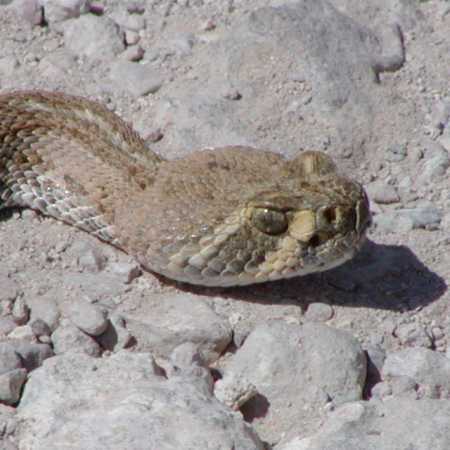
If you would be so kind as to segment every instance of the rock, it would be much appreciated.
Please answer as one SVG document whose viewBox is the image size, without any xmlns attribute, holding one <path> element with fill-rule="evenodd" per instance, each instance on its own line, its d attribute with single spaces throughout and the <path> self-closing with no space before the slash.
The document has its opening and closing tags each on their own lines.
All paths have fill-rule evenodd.
<svg viewBox="0 0 450 450">
<path fill-rule="evenodd" d="M 101 352 L 100 346 L 91 337 L 84 333 L 77 327 L 69 323 L 66 323 L 58 327 L 52 334 L 51 338 L 54 345 L 54 351 L 56 355 L 67 352 L 82 352 L 94 357 L 100 356 Z"/>
<path fill-rule="evenodd" d="M 89 12 L 90 8 L 89 0 L 40 0 L 44 7 L 44 13 L 46 21 L 52 26 L 55 23 L 74 18 L 78 18 L 83 13 Z"/>
<path fill-rule="evenodd" d="M 23 340 L 31 342 L 35 339 L 35 337 L 31 328 L 29 325 L 22 325 L 24 326 L 19 326 L 15 328 L 12 332 L 9 333 L 8 337 L 11 339 Z"/>
<path fill-rule="evenodd" d="M 295 425 L 302 422 L 303 432 L 307 432 L 309 425 L 320 419 L 325 404 L 331 402 L 336 405 L 361 398 L 366 375 L 366 359 L 363 351 L 355 339 L 346 333 L 321 324 L 311 323 L 300 326 L 279 321 L 274 321 L 257 326 L 249 335 L 242 346 L 230 359 L 223 372 L 223 378 L 216 382 L 217 389 L 233 393 L 242 391 L 242 380 L 245 380 L 244 386 L 254 385 L 259 394 L 244 405 L 242 411 L 245 417 L 250 420 L 262 439 L 272 442 L 279 440 L 281 435 L 290 434 Z M 281 416 L 284 418 L 275 431 L 267 426 Z"/>
<path fill-rule="evenodd" d="M 334 313 L 333 309 L 330 305 L 322 303 L 312 303 L 308 305 L 307 310 L 305 314 L 305 320 L 312 322 L 325 322 L 329 320 L 333 317 Z"/>
<path fill-rule="evenodd" d="M 109 270 L 123 283 L 128 284 L 141 275 L 142 272 L 139 265 L 135 262 L 130 263 L 120 262 L 115 263 L 111 263 L 109 266 Z"/>
<path fill-rule="evenodd" d="M 44 24 L 44 18 L 43 9 L 40 3 L 40 0 L 16 0 L 13 2 L 13 6 L 22 18 L 33 26 L 38 26 Z"/>
<path fill-rule="evenodd" d="M 12 405 L 18 402 L 23 384 L 27 377 L 27 372 L 25 369 L 19 368 L 0 375 L 0 401 L 8 405 Z"/>
<path fill-rule="evenodd" d="M 60 312 L 58 306 L 54 297 L 50 294 L 50 295 L 31 297 L 27 299 L 27 303 L 30 308 L 30 323 L 38 319 L 42 320 L 49 326 L 52 331 L 55 330 L 59 322 Z"/>
<path fill-rule="evenodd" d="M 139 33 L 131 30 L 125 30 L 124 35 L 125 42 L 128 46 L 132 46 L 137 44 L 139 42 L 140 38 Z"/>
<path fill-rule="evenodd" d="M 94 359 L 83 354 L 69 353 L 48 360 L 43 367 L 32 373 L 25 387 L 22 399 L 18 407 L 18 418 L 21 422 L 19 438 L 22 446 L 36 450 L 57 450 L 68 447 L 90 450 L 105 448 L 111 450 L 174 449 L 218 449 L 263 450 L 263 445 L 238 413 L 234 414 L 214 398 L 203 378 L 192 376 L 186 377 L 182 374 L 168 378 L 161 374 L 151 355 L 147 353 L 133 353 L 122 351 L 108 358 Z M 92 432 L 93 417 L 95 420 L 95 433 Z"/>
<path fill-rule="evenodd" d="M 413 380 L 420 385 L 425 385 L 433 390 L 438 389 L 442 391 L 445 390 L 450 393 L 450 360 L 441 353 L 424 348 L 418 347 L 416 348 L 407 348 L 387 355 L 383 368 L 383 377 L 407 377 Z"/>
<path fill-rule="evenodd" d="M 142 60 L 143 57 L 145 53 L 144 49 L 141 46 L 135 45 L 131 46 L 130 46 L 121 54 L 121 58 L 129 61 L 136 62 Z"/>
<path fill-rule="evenodd" d="M 369 198 L 377 203 L 382 204 L 388 204 L 395 203 L 399 202 L 400 198 L 396 188 L 380 180 L 369 184 L 366 188 Z"/>
<path fill-rule="evenodd" d="M 29 317 L 29 308 L 25 301 L 23 297 L 18 297 L 14 303 L 14 305 L 12 311 L 12 315 L 14 319 L 17 324 L 22 325 L 26 323 L 28 321 Z"/>
<path fill-rule="evenodd" d="M 434 207 L 417 207 L 415 208 L 407 208 L 384 212 L 373 217 L 373 222 L 377 227 L 386 232 L 395 233 L 401 233 L 420 228 L 435 229 L 439 227 L 443 214 L 440 210 Z"/>
<path fill-rule="evenodd" d="M 69 309 L 69 317 L 72 323 L 82 331 L 92 336 L 98 336 L 105 332 L 108 325 L 108 320 L 104 311 L 88 302 L 79 301 L 72 304 Z"/>
<path fill-rule="evenodd" d="M 46 359 L 52 357 L 54 354 L 49 344 L 36 343 L 32 343 L 19 341 L 10 341 L 10 343 L 13 347 L 16 353 L 20 356 L 22 363 L 23 367 L 29 372 L 30 372 L 41 366 Z"/>
<path fill-rule="evenodd" d="M 375 399 L 369 402 L 348 403 L 333 411 L 317 433 L 304 438 L 297 437 L 286 443 L 276 446 L 274 450 L 335 450 L 343 448 L 347 450 L 386 449 L 399 449 L 430 450 L 430 442 L 434 450 L 445 450 L 450 448 L 450 430 L 447 419 L 450 412 L 450 400 L 423 400 L 419 401 L 406 398 L 400 398 L 390 397 L 381 402 Z M 298 433 L 304 436 L 299 426 Z"/>
<path fill-rule="evenodd" d="M 202 354 L 198 350 L 197 346 L 189 341 L 181 344 L 172 351 L 169 361 L 170 361 L 171 365 L 165 364 L 164 366 L 165 374 L 170 378 L 180 376 L 187 378 L 193 378 L 196 380 L 202 379 L 210 394 L 212 394 L 214 389 L 214 380 L 210 370 L 207 368 L 205 360 Z"/>
<path fill-rule="evenodd" d="M 218 380 L 215 385 L 214 393 L 217 398 L 223 403 L 234 410 L 238 410 L 247 402 L 258 394 L 257 389 L 247 378 L 243 377 L 236 380 Z"/>
<path fill-rule="evenodd" d="M 123 92 L 131 95 L 136 98 L 138 97 L 157 92 L 161 87 L 163 83 L 163 79 L 150 68 L 144 65 L 134 63 L 126 61 L 117 61 L 112 65 L 110 73 L 110 78 L 114 85 Z"/>
<path fill-rule="evenodd" d="M 124 44 L 117 27 L 113 21 L 105 17 L 100 17 L 92 15 L 84 15 L 76 19 L 68 20 L 63 23 L 64 41 L 66 47 L 78 57 L 85 57 L 90 59 L 103 61 L 112 59 L 116 55 L 124 50 Z"/>
<path fill-rule="evenodd" d="M 126 328 L 125 320 L 121 316 L 117 315 L 113 315 L 108 322 L 107 327 L 105 331 L 102 335 L 98 336 L 97 341 L 103 349 L 116 352 L 120 350 L 128 347 L 134 343 L 134 339 L 130 332 Z"/>
<path fill-rule="evenodd" d="M 128 330 L 135 338 L 137 342 L 136 350 L 143 351 L 150 351 L 156 355 L 166 357 L 178 346 L 183 343 L 190 342 L 195 344 L 207 363 L 215 361 L 231 341 L 231 328 L 227 320 L 217 315 L 202 297 L 186 293 L 184 294 L 177 294 L 155 295 L 145 299 L 139 306 L 135 305 L 134 310 L 123 314 Z"/>
<path fill-rule="evenodd" d="M 127 3 L 127 9 L 128 13 L 133 14 L 143 14 L 145 11 L 145 3 L 138 1 L 131 1 Z"/>
<path fill-rule="evenodd" d="M 37 318 L 39 319 L 35 319 L 29 324 L 31 328 L 34 335 L 38 338 L 42 337 L 43 336 L 50 336 L 51 334 L 51 330 L 47 323 L 41 319 Z"/>
<path fill-rule="evenodd" d="M 0 342 L 0 375 L 16 369 L 22 368 L 22 363 L 20 358 L 13 346 L 6 342 Z"/>
</svg>

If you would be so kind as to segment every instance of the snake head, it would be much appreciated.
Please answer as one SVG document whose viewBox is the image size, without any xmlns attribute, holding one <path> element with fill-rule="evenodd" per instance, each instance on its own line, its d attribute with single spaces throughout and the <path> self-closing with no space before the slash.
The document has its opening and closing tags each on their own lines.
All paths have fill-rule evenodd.
<svg viewBox="0 0 450 450">
<path fill-rule="evenodd" d="M 254 196 L 215 227 L 207 229 L 199 239 L 191 242 L 170 258 L 169 270 L 178 272 L 178 278 L 194 283 L 216 286 L 242 285 L 297 276 L 330 269 L 350 259 L 359 248 L 364 240 L 366 230 L 370 223 L 370 213 L 368 199 L 363 189 L 358 183 L 334 177 L 326 189 L 314 183 L 302 184 L 298 193 L 274 191 L 263 191 Z"/>
<path fill-rule="evenodd" d="M 222 204 L 209 208 L 210 213 L 204 215 L 207 225 L 196 224 L 183 234 L 179 243 L 170 241 L 164 249 L 162 261 L 156 269 L 169 277 L 195 284 L 215 286 L 234 286 L 287 278 L 330 269 L 350 259 L 361 246 L 371 219 L 368 199 L 360 184 L 338 174 L 331 158 L 321 152 L 305 152 L 292 161 L 284 161 L 277 176 L 267 180 L 259 178 L 258 182 L 248 186 L 240 186 L 239 192 L 232 191 L 226 198 L 230 207 L 225 208 Z M 205 204 L 195 204 L 199 212 L 207 209 L 209 200 L 205 198 Z M 147 259 L 155 261 L 155 255 Z M 245 157 L 245 152 L 238 155 Z M 236 200 L 231 202 L 232 195 Z M 219 210 L 220 214 L 213 216 Z"/>
</svg>

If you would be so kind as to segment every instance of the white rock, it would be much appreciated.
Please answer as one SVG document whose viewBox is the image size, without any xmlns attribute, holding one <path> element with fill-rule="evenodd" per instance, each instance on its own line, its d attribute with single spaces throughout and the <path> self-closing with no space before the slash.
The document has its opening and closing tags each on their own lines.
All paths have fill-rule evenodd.
<svg viewBox="0 0 450 450">
<path fill-rule="evenodd" d="M 234 414 L 214 398 L 207 383 L 201 378 L 180 375 L 165 379 L 149 354 L 122 351 L 108 358 L 94 359 L 82 354 L 65 354 L 48 360 L 43 367 L 31 373 L 18 408 L 18 418 L 22 424 L 19 437 L 22 447 L 37 450 L 59 450 L 66 447 L 88 450 L 107 448 L 111 450 L 139 450 L 218 449 L 263 450 L 262 444 L 239 414 Z"/>
</svg>

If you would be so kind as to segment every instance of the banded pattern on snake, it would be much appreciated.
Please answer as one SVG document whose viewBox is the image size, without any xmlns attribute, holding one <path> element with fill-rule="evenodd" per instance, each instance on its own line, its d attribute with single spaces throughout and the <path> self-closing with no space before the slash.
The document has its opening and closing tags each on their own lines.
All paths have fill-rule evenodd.
<svg viewBox="0 0 450 450">
<path fill-rule="evenodd" d="M 335 267 L 353 256 L 363 241 L 371 217 L 367 197 L 360 183 L 339 174 L 331 158 L 324 153 L 308 151 L 289 161 L 277 154 L 247 147 L 235 146 L 197 151 L 182 159 L 167 161 L 148 149 L 137 133 L 116 115 L 98 103 L 80 97 L 42 91 L 20 91 L 0 95 L 0 207 L 29 207 L 88 232 L 134 256 L 147 269 L 179 281 L 210 286 L 234 286 L 292 277 Z"/>
</svg>

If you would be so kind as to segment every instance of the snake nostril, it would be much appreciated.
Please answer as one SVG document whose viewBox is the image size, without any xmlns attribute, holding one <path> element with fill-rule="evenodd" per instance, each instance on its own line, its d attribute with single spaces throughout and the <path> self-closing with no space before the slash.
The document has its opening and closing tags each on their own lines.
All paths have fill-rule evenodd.
<svg viewBox="0 0 450 450">
<path fill-rule="evenodd" d="M 331 224 L 331 223 L 335 222 L 337 217 L 336 210 L 336 209 L 332 207 L 328 207 L 330 208 L 326 208 L 323 212 L 323 215 L 327 222 Z"/>
</svg>

